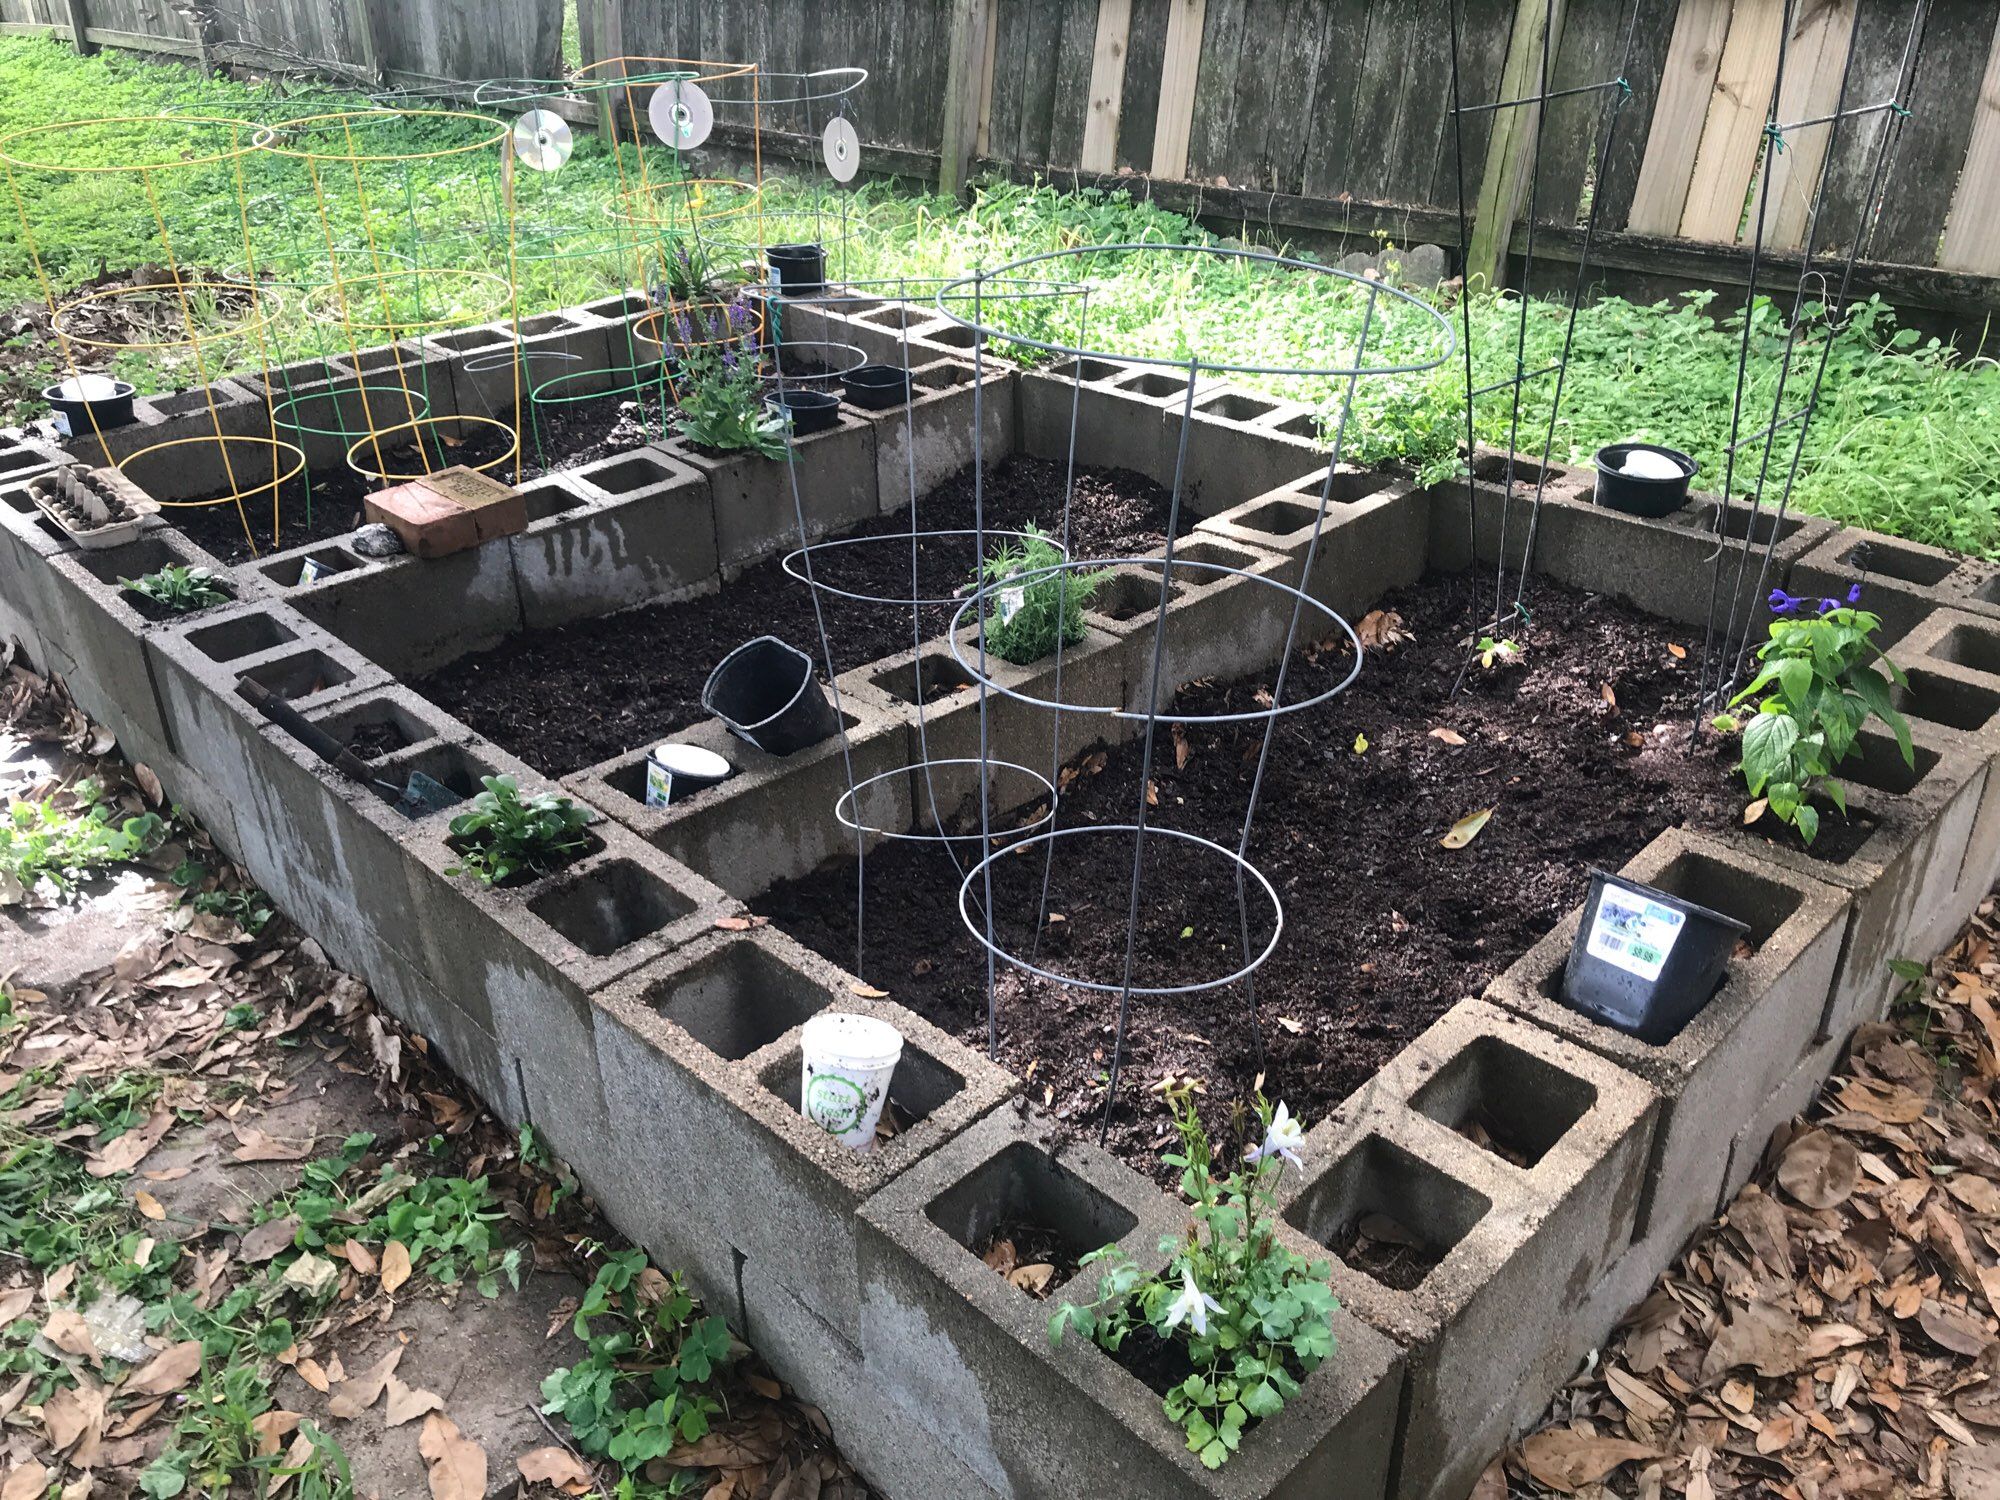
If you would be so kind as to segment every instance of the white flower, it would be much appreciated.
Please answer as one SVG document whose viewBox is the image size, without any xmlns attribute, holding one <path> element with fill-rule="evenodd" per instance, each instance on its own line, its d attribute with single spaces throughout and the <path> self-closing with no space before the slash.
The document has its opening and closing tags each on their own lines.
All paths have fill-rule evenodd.
<svg viewBox="0 0 2000 1500">
<path fill-rule="evenodd" d="M 1273 1115 L 1262 1144 L 1246 1148 L 1245 1161 L 1256 1163 L 1275 1156 L 1303 1169 L 1299 1148 L 1303 1145 L 1304 1131 L 1300 1122 L 1290 1117 L 1287 1105 L 1280 1101 Z"/>
<path fill-rule="evenodd" d="M 1219 1303 L 1200 1290 L 1194 1280 L 1191 1267 L 1184 1267 L 1184 1290 L 1168 1308 L 1165 1327 L 1172 1329 L 1187 1321 L 1195 1337 L 1205 1337 L 1208 1312 L 1222 1313 L 1223 1309 Z"/>
</svg>

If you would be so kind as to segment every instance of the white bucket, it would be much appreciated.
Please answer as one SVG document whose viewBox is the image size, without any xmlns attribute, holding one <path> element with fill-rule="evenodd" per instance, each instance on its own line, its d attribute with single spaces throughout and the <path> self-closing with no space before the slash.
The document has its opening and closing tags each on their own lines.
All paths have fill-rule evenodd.
<svg viewBox="0 0 2000 1500">
<path fill-rule="evenodd" d="M 852 1150 L 865 1153 L 874 1149 L 876 1130 L 904 1041 L 894 1025 L 876 1018 L 841 1012 L 826 1012 L 809 1018 L 804 1024 L 801 1113 Z"/>
</svg>

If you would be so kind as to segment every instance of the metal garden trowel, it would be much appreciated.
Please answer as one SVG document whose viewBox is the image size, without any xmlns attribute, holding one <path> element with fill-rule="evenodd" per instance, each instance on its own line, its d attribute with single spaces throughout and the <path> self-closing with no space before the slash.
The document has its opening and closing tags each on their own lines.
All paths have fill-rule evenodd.
<svg viewBox="0 0 2000 1500">
<path fill-rule="evenodd" d="M 345 776 L 369 789 L 407 818 L 415 818 L 456 805 L 465 799 L 423 771 L 412 771 L 405 786 L 399 788 L 392 782 L 377 779 L 365 762 L 325 731 L 308 721 L 282 697 L 249 677 L 240 677 L 236 688 L 240 696 Z"/>
</svg>

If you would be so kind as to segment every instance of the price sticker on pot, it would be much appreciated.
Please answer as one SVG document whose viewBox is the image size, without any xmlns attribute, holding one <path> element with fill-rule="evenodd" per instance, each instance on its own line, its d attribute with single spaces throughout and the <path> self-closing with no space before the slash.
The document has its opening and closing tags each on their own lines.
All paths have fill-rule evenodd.
<svg viewBox="0 0 2000 1500">
<path fill-rule="evenodd" d="M 1608 883 L 1603 887 L 1587 943 L 1588 954 L 1633 974 L 1650 983 L 1657 981 L 1686 921 L 1685 914 L 1638 893 Z"/>
<path fill-rule="evenodd" d="M 1003 624 L 1010 622 L 1025 605 L 1025 586 L 1015 586 L 1001 591 L 998 597 L 998 610 L 1000 619 Z"/>
</svg>

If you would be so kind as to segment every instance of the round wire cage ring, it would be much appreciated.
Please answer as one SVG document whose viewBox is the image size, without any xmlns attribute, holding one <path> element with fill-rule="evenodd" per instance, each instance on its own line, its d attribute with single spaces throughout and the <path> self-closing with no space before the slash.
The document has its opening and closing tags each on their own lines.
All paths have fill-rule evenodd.
<svg viewBox="0 0 2000 1500">
<path fill-rule="evenodd" d="M 301 301 L 301 309 L 314 321 L 359 333 L 408 334 L 486 323 L 507 315 L 513 304 L 514 286 L 500 273 L 441 266 L 411 266 L 340 276 L 311 288 Z M 491 285 L 499 290 L 491 305 L 470 310 L 455 306 L 436 316 L 425 317 L 421 310 L 424 289 L 434 281 L 450 283 L 454 278 L 459 285 L 471 283 Z M 393 316 L 389 310 L 398 280 L 407 283 L 400 294 L 415 297 L 418 305 L 408 317 Z M 379 308 L 383 322 L 364 321 L 353 314 L 356 304 L 370 304 Z"/>
<path fill-rule="evenodd" d="M 934 305 L 943 316 L 981 338 L 1071 359 L 1113 361 L 1214 375 L 1258 375 L 1313 379 L 1339 379 L 1420 373 L 1440 367 L 1456 351 L 1456 333 L 1443 313 L 1410 292 L 1338 267 L 1254 250 L 1218 245 L 1139 242 L 1069 247 L 1024 257 L 987 271 L 950 281 L 938 290 Z M 1358 357 L 1351 364 L 1328 366 L 1278 366 L 1198 356 L 1168 357 L 1053 343 L 1002 329 L 952 310 L 948 303 L 973 304 L 976 312 L 983 312 L 983 300 L 1001 300 L 1015 272 L 1081 256 L 1122 255 L 1200 256 L 1338 280 L 1367 295 L 1373 304 L 1383 300 L 1405 307 L 1433 324 L 1442 342 L 1433 358 L 1368 366 Z M 1080 292 L 1088 285 L 1080 281 L 1068 284 Z M 997 293 L 988 291 L 989 284 L 1003 289 Z"/>
<path fill-rule="evenodd" d="M 513 124 L 493 116 L 462 110 L 390 107 L 324 112 L 260 126 L 255 139 L 257 147 L 277 155 L 317 164 L 361 165 L 399 163 L 437 159 L 495 148 L 510 137 Z M 464 128 L 465 140 L 420 151 L 367 151 L 356 139 L 357 128 L 364 134 L 383 126 L 415 121 L 433 125 L 439 121 Z M 299 144 L 294 138 L 338 130 L 338 150 Z"/>
<path fill-rule="evenodd" d="M 0 135 L 0 165 L 68 175 L 114 175 L 211 166 L 243 159 L 258 150 L 259 123 L 235 116 L 167 115 L 114 116 L 31 125 Z M 192 132 L 226 129 L 232 134 L 227 148 L 198 145 L 190 152 L 185 136 Z M 66 154 L 64 160 L 41 160 L 22 154 L 28 142 L 51 141 Z M 154 136 L 181 137 L 180 145 L 166 144 L 159 160 L 142 159 L 141 140 Z M 129 133 L 134 141 L 90 140 L 94 131 L 113 136 Z"/>
<path fill-rule="evenodd" d="M 658 392 L 667 387 L 669 377 L 664 362 L 656 360 L 644 365 L 624 365 L 560 373 L 537 383 L 529 389 L 529 403 L 537 407 L 585 403 L 616 396 L 640 396 Z M 586 381 L 593 382 L 607 379 L 613 380 L 614 384 L 594 389 L 548 394 L 555 387 L 566 387 Z M 618 383 L 618 377 L 626 377 L 622 383 Z"/>
<path fill-rule="evenodd" d="M 614 221 L 667 230 L 734 219 L 754 210 L 762 199 L 762 190 L 757 184 L 732 178 L 674 178 L 622 189 L 604 209 Z M 722 198 L 720 206 L 711 205 L 710 198 Z"/>
<path fill-rule="evenodd" d="M 966 596 L 953 615 L 948 631 L 953 657 L 978 687 L 1052 713 L 1099 714 L 1126 720 L 1188 725 L 1262 721 L 1307 710 L 1329 701 L 1351 685 L 1361 670 L 1362 648 L 1358 635 L 1345 617 L 1299 588 L 1260 573 L 1222 563 L 1175 556 L 1169 576 L 1193 587 L 1212 586 L 1230 578 L 1267 589 L 1280 596 L 1277 606 L 1315 611 L 1342 634 L 1352 648 L 1352 663 L 1340 682 L 1299 700 L 1241 712 L 1190 714 L 1127 708 L 1123 705 L 1081 704 L 1046 699 L 999 682 L 990 672 L 982 673 L 977 657 L 978 633 L 965 627 L 967 611 L 977 609 L 983 617 L 987 602 L 1060 574 L 1093 572 L 1114 568 L 1166 570 L 1165 557 L 1067 560 L 1014 572 L 1001 580 L 987 582 Z M 1188 583 L 1183 572 L 1217 575 L 1206 584 Z M 1324 626 L 1308 632 L 1301 628 L 1301 639 L 1325 639 Z"/>
<path fill-rule="evenodd" d="M 833 102 L 849 97 L 868 81 L 869 70 L 848 65 L 807 72 L 789 72 L 758 69 L 755 95 L 732 97 L 709 89 L 711 102 L 718 106 L 755 107 L 762 110 Z M 764 93 L 767 87 L 791 92 Z"/>
<path fill-rule="evenodd" d="M 100 288 L 63 301 L 54 308 L 51 327 L 66 342 L 85 348 L 145 350 L 191 349 L 218 342 L 257 335 L 272 325 L 282 307 L 282 299 L 273 289 L 262 292 L 233 280 L 187 279 Z M 153 294 L 170 299 L 184 320 L 191 322 L 196 310 L 192 304 L 213 299 L 219 308 L 222 297 L 250 298 L 250 315 L 228 327 L 205 332 L 188 331 L 184 336 L 147 340 L 102 338 L 79 332 L 64 322 L 120 301 Z"/>
<path fill-rule="evenodd" d="M 857 592 L 837 586 L 818 576 L 812 561 L 814 556 L 873 546 L 892 546 L 906 551 L 913 545 L 950 538 L 1005 538 L 1025 544 L 1032 539 L 1026 531 L 964 528 L 830 538 L 793 551 L 782 559 L 781 567 L 787 574 L 819 592 L 859 603 L 905 607 L 957 605 L 965 596 L 959 593 L 933 597 L 901 597 Z M 962 578 L 971 576 L 979 559 L 971 556 L 955 575 Z M 1053 538 L 1041 537 L 1061 558 L 1068 554 Z"/>
<path fill-rule="evenodd" d="M 391 441 L 396 434 L 408 434 L 406 442 L 420 449 L 425 433 L 438 432 L 450 424 L 495 429 L 508 436 L 508 447 L 492 458 L 466 466 L 481 472 L 500 467 L 519 456 L 520 436 L 515 426 L 496 418 L 467 414 L 420 417 L 375 430 L 351 445 L 345 454 L 348 467 L 361 476 L 393 484 L 422 480 L 437 472 L 432 468 L 406 473 L 370 468 L 358 456 L 365 450 L 371 450 L 379 462 L 386 451 L 403 445 Z"/>
<path fill-rule="evenodd" d="M 1005 771 L 1020 774 L 1036 784 L 1049 799 L 1047 810 L 1030 822 L 991 835 L 996 840 L 1028 834 L 1049 824 L 1056 817 L 1058 793 L 1049 776 L 1014 762 L 972 757 L 936 759 L 904 766 L 866 778 L 841 794 L 834 805 L 835 818 L 848 829 L 892 840 L 914 842 L 950 842 L 981 839 L 979 830 L 954 834 L 939 828 L 897 830 L 872 826 L 859 821 L 858 801 L 869 787 L 901 777 L 923 775 L 928 783 L 929 772 L 950 767 L 987 767 L 989 771 Z M 923 794 L 934 799 L 933 791 Z"/>
<path fill-rule="evenodd" d="M 359 424 L 348 424 L 331 427 L 315 426 L 300 419 L 301 409 L 310 402 L 334 402 L 334 417 L 339 420 L 339 402 L 358 396 L 365 411 L 371 408 L 372 400 L 401 400 L 405 398 L 422 402 L 423 410 L 415 414 L 420 418 L 430 416 L 429 396 L 420 389 L 374 384 L 362 384 L 338 390 L 310 391 L 293 395 L 272 405 L 272 420 L 278 427 L 304 436 L 352 438 Z"/>
<path fill-rule="evenodd" d="M 664 308 L 655 308 L 634 318 L 629 326 L 633 342 L 676 352 L 702 348 L 724 348 L 736 345 L 761 345 L 766 325 L 764 311 L 758 306 L 723 300 L 676 301 Z"/>
<path fill-rule="evenodd" d="M 770 352 L 772 359 L 771 378 L 781 383 L 809 384 L 842 379 L 871 362 L 865 350 L 855 344 L 829 339 L 805 340 L 784 340 L 782 336 Z M 819 368 L 787 368 L 788 355 L 801 367 L 810 361 Z M 836 365 L 829 357 L 833 351 L 840 351 L 840 363 Z"/>
<path fill-rule="evenodd" d="M 284 440 L 254 435 L 217 435 L 212 433 L 163 441 L 133 450 L 118 460 L 115 467 L 143 489 L 149 488 L 132 472 L 135 465 L 155 454 L 199 444 L 218 444 L 228 472 L 247 471 L 252 460 L 238 461 L 231 456 L 231 445 L 241 445 L 252 454 L 269 453 L 274 468 L 289 455 L 290 467 L 271 479 L 254 485 L 237 484 L 228 493 L 198 501 L 159 501 L 162 508 L 204 509 L 235 503 L 266 493 L 274 493 L 284 484 L 305 472 L 308 457 L 300 447 Z"/>
<path fill-rule="evenodd" d="M 1129 988 L 1122 982 L 1110 982 L 1061 973 L 1019 956 L 988 937 L 983 921 L 976 919 L 971 905 L 973 888 L 997 861 L 1066 839 L 1124 836 L 1127 862 L 1138 836 L 1183 845 L 1198 854 L 1219 856 L 1236 870 L 1239 885 L 1254 884 L 1271 908 L 1271 931 L 1263 947 L 1227 974 L 1171 985 L 1130 984 L 1129 994 L 1162 997 L 1189 994 L 1227 986 L 1248 977 L 1274 953 L 1284 928 L 1283 905 L 1273 885 L 1255 866 L 1235 851 L 1195 834 L 1171 828 L 1130 824 L 1078 824 L 1035 833 L 989 852 L 965 872 L 959 891 L 958 907 L 962 922 L 978 943 L 998 959 L 1019 970 L 1054 982 L 1102 993 L 1123 994 Z"/>
</svg>

